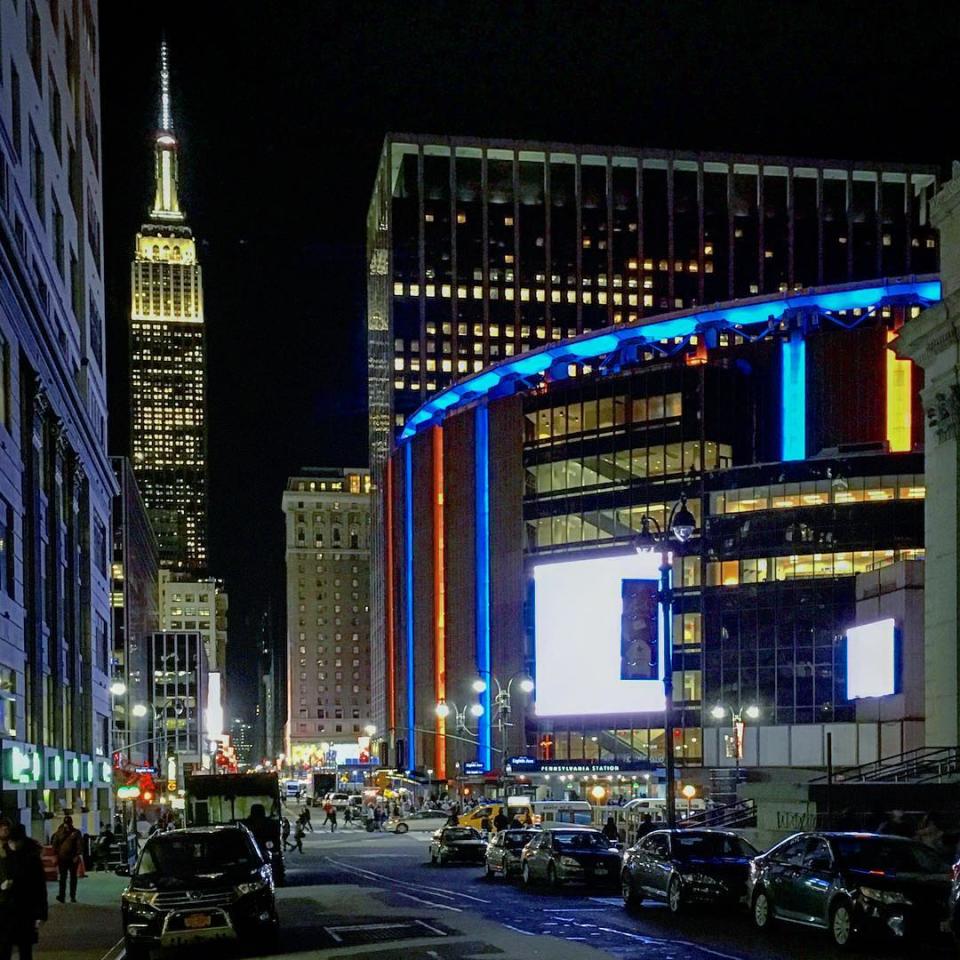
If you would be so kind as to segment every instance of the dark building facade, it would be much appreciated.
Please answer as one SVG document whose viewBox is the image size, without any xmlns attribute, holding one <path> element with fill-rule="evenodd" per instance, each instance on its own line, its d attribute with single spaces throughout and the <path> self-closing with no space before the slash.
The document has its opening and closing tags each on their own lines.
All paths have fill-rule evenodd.
<svg viewBox="0 0 960 960">
<path fill-rule="evenodd" d="M 935 167 L 681 152 L 646 149 L 389 134 L 385 141 L 368 215 L 368 337 L 371 470 L 376 488 L 385 489 L 385 465 L 396 434 L 415 410 L 449 385 L 500 361 L 590 331 L 703 304 L 877 277 L 930 273 L 938 269 L 937 237 L 928 220 L 928 201 L 937 187 Z M 385 611 L 390 604 L 375 577 L 373 590 L 374 714 L 382 729 L 388 692 L 379 660 L 386 648 Z M 385 569 L 385 518 L 375 504 L 372 545 L 374 569 Z"/>
<path fill-rule="evenodd" d="M 835 730 L 857 757 L 871 759 L 876 743 L 855 702 L 847 699 L 844 631 L 856 622 L 857 576 L 923 558 L 922 373 L 894 356 L 889 344 L 904 321 L 940 295 L 935 278 L 844 284 L 678 311 L 566 340 L 487 368 L 438 395 L 409 417 L 385 472 L 387 570 L 386 713 L 398 764 L 449 778 L 469 759 L 499 770 L 504 756 L 523 755 L 540 762 L 656 766 L 665 757 L 663 709 L 608 714 L 601 699 L 587 713 L 541 712 L 543 664 L 538 663 L 536 569 L 544 563 L 634 554 L 645 516 L 666 529 L 671 507 L 684 495 L 696 519 L 696 533 L 686 545 L 673 544 L 673 657 L 668 666 L 674 685 L 674 741 L 679 762 L 688 769 L 722 766 L 723 737 L 710 708 L 755 706 L 764 766 L 818 766 L 803 745 Z M 528 675 L 538 686 L 529 700 L 513 689 L 511 726 L 500 730 L 488 693 L 478 695 L 485 712 L 464 740 L 452 717 L 478 699 L 472 685 L 479 676 L 492 691 Z M 592 680 L 576 666 L 601 639 L 587 629 L 567 652 L 569 692 Z M 439 701 L 452 705 L 447 719 L 435 716 Z M 915 730 L 902 716 L 905 747 Z"/>
<path fill-rule="evenodd" d="M 120 489 L 113 506 L 113 549 L 112 578 L 113 648 L 112 671 L 114 732 L 113 745 L 115 764 L 139 766 L 153 756 L 153 715 L 148 665 L 149 637 L 159 629 L 158 596 L 159 563 L 157 542 L 129 460 L 125 457 L 112 457 L 112 465 Z"/>
</svg>

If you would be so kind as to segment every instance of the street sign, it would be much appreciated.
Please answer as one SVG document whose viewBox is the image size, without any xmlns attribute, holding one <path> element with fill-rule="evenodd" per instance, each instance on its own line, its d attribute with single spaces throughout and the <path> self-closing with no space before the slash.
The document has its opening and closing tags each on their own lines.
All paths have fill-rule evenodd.
<svg viewBox="0 0 960 960">
<path fill-rule="evenodd" d="M 464 775 L 469 776 L 479 776 L 483 775 L 485 771 L 485 767 L 483 763 L 478 761 L 466 761 L 463 766 Z"/>
</svg>

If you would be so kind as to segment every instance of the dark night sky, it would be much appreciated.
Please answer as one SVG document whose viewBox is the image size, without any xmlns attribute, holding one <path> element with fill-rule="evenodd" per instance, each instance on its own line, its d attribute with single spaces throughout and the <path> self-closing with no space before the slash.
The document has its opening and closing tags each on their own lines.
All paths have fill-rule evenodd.
<svg viewBox="0 0 960 960">
<path fill-rule="evenodd" d="M 960 20 L 952 3 L 641 3 L 559 0 L 552 3 L 278 2 L 271 4 L 207 0 L 179 7 L 169 22 L 151 21 L 143 5 L 102 1 L 101 5 L 104 186 L 111 452 L 127 453 L 126 331 L 132 242 L 152 198 L 151 137 L 156 119 L 157 49 L 162 29 L 169 40 L 186 214 L 201 244 L 208 336 L 211 572 L 226 579 L 230 597 L 230 679 L 234 711 L 252 714 L 254 625 L 269 600 L 279 610 L 284 602 L 281 497 L 284 479 L 302 465 L 350 465 L 366 462 L 363 239 L 365 214 L 384 132 L 392 130 L 840 158 L 947 161 L 960 36 Z"/>
</svg>

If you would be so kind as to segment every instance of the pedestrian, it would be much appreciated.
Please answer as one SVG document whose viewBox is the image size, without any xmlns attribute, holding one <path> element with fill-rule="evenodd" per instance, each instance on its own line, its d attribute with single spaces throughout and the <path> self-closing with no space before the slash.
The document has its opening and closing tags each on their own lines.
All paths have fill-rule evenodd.
<svg viewBox="0 0 960 960">
<path fill-rule="evenodd" d="M 293 847 L 303 854 L 303 840 L 305 836 L 305 831 L 303 821 L 298 819 L 294 832 L 294 840 Z"/>
<path fill-rule="evenodd" d="M 636 836 L 638 841 L 639 840 L 654 829 L 652 817 L 651 813 L 644 813 L 641 818 L 641 821 L 638 827 Z"/>
<path fill-rule="evenodd" d="M 489 816 L 482 816 L 480 823 L 480 832 L 485 839 L 489 837 L 491 830 L 491 822 Z"/>
<path fill-rule="evenodd" d="M 63 822 L 51 838 L 51 845 L 57 859 L 59 882 L 59 890 L 56 900 L 61 903 L 65 902 L 68 876 L 70 901 L 76 903 L 78 868 L 82 850 L 82 834 L 74 827 L 71 816 L 65 816 Z"/>
<path fill-rule="evenodd" d="M 13 945 L 17 946 L 20 960 L 32 960 L 33 946 L 38 940 L 39 927 L 48 918 L 48 906 L 45 874 L 41 859 L 41 849 L 39 844 L 27 836 L 24 826 L 18 823 L 9 828 L 9 849 L 7 860 L 12 869 L 12 885 L 8 892 L 10 897 L 9 908 L 12 914 L 10 924 L 3 923 L 4 938 L 0 950 L 0 960 L 9 960 Z"/>
<path fill-rule="evenodd" d="M 324 805 L 323 809 L 325 814 L 325 819 L 323 825 L 324 826 L 331 822 L 335 809 L 332 803 L 328 800 Z M 331 831 L 335 828 L 331 827 Z"/>
<path fill-rule="evenodd" d="M 608 818 L 602 830 L 604 837 L 612 843 L 619 842 L 619 831 L 616 824 L 615 818 L 611 815 Z"/>
<path fill-rule="evenodd" d="M 893 835 L 907 838 L 911 837 L 912 833 L 908 823 L 904 820 L 903 810 L 896 809 L 891 811 L 889 818 L 876 830 L 880 834 Z"/>
<path fill-rule="evenodd" d="M 102 869 L 107 870 L 110 857 L 110 853 L 114 842 L 114 834 L 109 824 L 106 824 L 101 831 L 94 846 L 93 853 L 94 869 L 98 870 Z"/>
<path fill-rule="evenodd" d="M 284 817 L 281 822 L 281 837 L 284 851 L 293 849 L 293 845 L 290 843 L 289 839 L 291 831 L 291 825 L 288 818 Z"/>
<path fill-rule="evenodd" d="M 531 814 L 528 808 L 523 821 L 525 827 L 530 828 L 534 826 L 534 822 Z"/>
<path fill-rule="evenodd" d="M 923 844 L 939 852 L 946 853 L 946 847 L 944 841 L 944 833 L 937 823 L 933 815 L 928 814 L 922 819 L 914 839 Z"/>
<path fill-rule="evenodd" d="M 15 870 L 13 862 L 13 851 L 9 848 L 8 844 L 12 823 L 7 817 L 0 817 L 0 951 L 9 955 L 9 946 L 13 941 L 13 928 L 15 921 L 15 911 L 12 905 L 12 889 Z"/>
<path fill-rule="evenodd" d="M 353 814 L 350 806 L 348 805 L 344 812 L 344 827 L 352 826 Z M 312 826 L 311 829 L 312 832 Z"/>
<path fill-rule="evenodd" d="M 509 820 L 506 816 L 502 807 L 500 807 L 493 820 L 493 824 L 497 832 L 499 832 L 507 828 L 509 824 Z"/>
<path fill-rule="evenodd" d="M 309 830 L 312 834 L 313 831 L 311 814 L 309 808 L 310 807 L 305 807 L 302 814 L 302 818 L 305 829 Z"/>
</svg>

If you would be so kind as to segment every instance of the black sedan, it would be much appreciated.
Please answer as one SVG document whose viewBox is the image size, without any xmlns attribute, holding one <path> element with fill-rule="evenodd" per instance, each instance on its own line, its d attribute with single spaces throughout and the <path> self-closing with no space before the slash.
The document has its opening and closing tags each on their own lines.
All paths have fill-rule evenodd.
<svg viewBox="0 0 960 960">
<path fill-rule="evenodd" d="M 936 935 L 947 926 L 950 870 L 947 860 L 931 848 L 914 841 L 893 836 L 850 833 L 819 832 L 799 834 L 785 840 L 751 862 L 750 901 L 755 926 L 764 930 L 777 918 L 826 929 L 837 946 L 846 947 L 860 935 L 881 934 L 896 937 Z"/>
<path fill-rule="evenodd" d="M 671 913 L 678 913 L 691 902 L 717 902 L 738 903 L 745 898 L 750 860 L 757 856 L 758 851 L 737 834 L 723 831 L 690 829 L 686 830 L 657 830 L 647 835 L 626 853 L 621 872 L 621 885 L 624 904 L 629 909 L 636 908 L 647 898 L 667 902 Z"/>
<path fill-rule="evenodd" d="M 212 940 L 255 941 L 263 956 L 272 953 L 279 925 L 275 902 L 272 872 L 249 831 L 244 826 L 221 826 L 205 828 L 192 828 L 156 834 L 148 840 L 133 870 L 122 866 L 117 872 L 131 877 L 121 901 L 127 959 L 146 958 L 156 948 L 204 945 Z"/>
<path fill-rule="evenodd" d="M 448 826 L 433 833 L 429 848 L 431 863 L 442 865 L 452 862 L 483 863 L 486 851 L 486 843 L 477 830 L 468 827 Z"/>
<path fill-rule="evenodd" d="M 491 879 L 497 876 L 507 878 L 521 873 L 521 854 L 524 847 L 540 832 L 536 829 L 508 829 L 499 831 L 490 841 L 487 846 L 485 860 L 485 878 Z"/>
<path fill-rule="evenodd" d="M 551 886 L 559 886 L 569 881 L 582 882 L 591 885 L 617 884 L 620 870 L 620 854 L 600 831 L 592 828 L 563 825 L 544 828 L 524 847 L 521 856 L 521 873 L 524 884 L 528 886 L 540 880 L 546 880 Z"/>
</svg>

